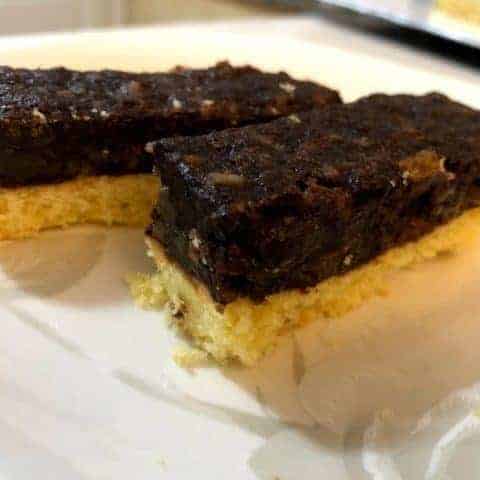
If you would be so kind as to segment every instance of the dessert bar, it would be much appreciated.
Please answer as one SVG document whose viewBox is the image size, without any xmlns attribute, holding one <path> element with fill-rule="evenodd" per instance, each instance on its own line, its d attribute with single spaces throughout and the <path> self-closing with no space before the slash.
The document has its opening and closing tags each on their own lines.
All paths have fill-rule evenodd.
<svg viewBox="0 0 480 480">
<path fill-rule="evenodd" d="M 247 364 L 254 363 L 284 332 L 321 314 L 334 315 L 348 310 L 379 285 L 372 276 L 374 271 L 386 271 L 385 262 L 409 250 L 412 261 L 451 248 L 470 235 L 480 198 L 480 113 L 436 93 L 419 97 L 374 95 L 350 104 L 332 105 L 320 110 L 296 114 L 265 124 L 225 130 L 198 137 L 164 139 L 155 144 L 155 169 L 163 184 L 148 232 L 148 240 L 160 272 L 155 278 L 168 293 L 179 325 L 219 360 L 237 358 Z"/>
<path fill-rule="evenodd" d="M 150 140 L 179 135 L 197 135 L 231 126 L 263 122 L 285 115 L 340 101 L 336 92 L 309 82 L 296 81 L 285 73 L 269 74 L 248 66 L 234 67 L 225 62 L 210 68 L 196 70 L 179 68 L 167 73 L 130 73 L 114 71 L 82 72 L 59 68 L 44 70 L 14 69 L 0 66 L 0 238 L 9 238 L 28 235 L 43 228 L 85 221 L 145 224 L 153 198 L 158 190 L 158 181 L 150 177 L 152 162 Z"/>
</svg>

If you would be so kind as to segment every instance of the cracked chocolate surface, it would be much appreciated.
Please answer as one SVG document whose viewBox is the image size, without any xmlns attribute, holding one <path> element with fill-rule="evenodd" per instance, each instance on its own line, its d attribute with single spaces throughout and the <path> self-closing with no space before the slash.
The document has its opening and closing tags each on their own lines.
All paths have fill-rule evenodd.
<svg viewBox="0 0 480 480">
<path fill-rule="evenodd" d="M 7 187 L 64 181 L 82 175 L 119 174 L 151 171 L 152 158 L 146 143 L 166 136 L 196 135 L 233 126 L 264 122 L 283 116 L 340 101 L 338 93 L 313 83 L 294 80 L 285 73 L 271 74 L 262 72 L 252 67 L 234 67 L 225 62 L 207 69 L 192 69 L 178 68 L 168 73 L 130 73 L 114 71 L 81 72 L 58 68 L 43 70 L 14 69 L 0 66 L 0 187 Z"/>
<path fill-rule="evenodd" d="M 155 144 L 155 168 L 164 185 L 148 233 L 160 242 L 170 257 L 207 286 L 216 301 L 224 304 L 243 296 L 258 300 L 285 289 L 309 287 L 328 277 L 348 271 L 392 247 L 417 238 L 469 208 L 478 205 L 480 168 L 480 113 L 437 93 L 419 97 L 374 95 L 350 104 L 329 106 L 321 110 L 301 113 L 266 124 L 226 130 L 199 137 L 165 139 Z"/>
</svg>

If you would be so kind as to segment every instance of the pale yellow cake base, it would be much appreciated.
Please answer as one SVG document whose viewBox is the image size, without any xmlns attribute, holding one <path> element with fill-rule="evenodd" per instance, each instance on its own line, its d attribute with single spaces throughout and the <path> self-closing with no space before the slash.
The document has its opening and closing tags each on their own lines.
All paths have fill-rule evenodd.
<svg viewBox="0 0 480 480">
<path fill-rule="evenodd" d="M 0 189 L 0 240 L 15 239 L 33 236 L 42 230 L 67 226 L 76 224 L 95 223 L 110 225 L 146 226 L 149 220 L 152 206 L 158 195 L 159 181 L 156 176 L 143 175 L 105 176 L 87 177 L 57 184 L 24 187 L 9 189 Z"/>
<path fill-rule="evenodd" d="M 239 299 L 222 308 L 213 302 L 208 292 L 202 285 L 165 258 L 161 247 L 153 240 L 147 239 L 148 245 L 158 267 L 158 272 L 152 276 L 140 275 L 130 281 L 132 293 L 141 306 L 155 308 L 168 303 L 173 323 L 190 336 L 194 344 L 206 351 L 219 361 L 237 360 L 246 365 L 253 365 L 267 352 L 274 347 L 282 335 L 315 319 L 338 317 L 357 307 L 370 297 L 383 293 L 388 279 L 395 271 L 432 258 L 439 254 L 464 248 L 480 234 L 480 207 L 469 211 L 419 240 L 391 250 L 367 264 L 344 275 L 333 277 L 305 291 L 291 290 L 269 296 L 259 305 L 246 298 Z"/>
</svg>

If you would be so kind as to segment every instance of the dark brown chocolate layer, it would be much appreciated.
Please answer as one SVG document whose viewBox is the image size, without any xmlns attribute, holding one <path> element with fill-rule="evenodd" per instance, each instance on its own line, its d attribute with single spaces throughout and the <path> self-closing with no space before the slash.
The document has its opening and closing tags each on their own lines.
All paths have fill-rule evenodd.
<svg viewBox="0 0 480 480">
<path fill-rule="evenodd" d="M 219 63 L 214 67 L 202 70 L 177 69 L 171 73 L 137 74 L 113 71 L 79 72 L 59 68 L 47 70 L 31 70 L 0 67 L 0 187 L 56 182 L 82 175 L 115 174 L 151 171 L 152 157 L 144 151 L 146 142 L 167 136 L 196 135 L 233 126 L 269 121 L 278 117 L 340 101 L 336 92 L 309 82 L 295 81 L 285 73 L 269 74 L 250 67 L 233 67 L 226 63 Z"/>
<path fill-rule="evenodd" d="M 478 179 L 480 175 L 480 113 L 436 93 L 421 97 L 375 95 L 351 104 L 331 106 L 321 110 L 295 115 L 266 124 L 227 130 L 200 137 L 163 140 L 156 144 L 156 168 L 164 184 L 148 233 L 162 244 L 168 255 L 207 286 L 216 302 L 227 303 L 242 295 L 259 300 L 267 295 L 287 289 L 307 287 L 333 275 L 345 272 L 369 260 L 389 248 L 411 239 L 415 239 L 478 203 Z"/>
</svg>

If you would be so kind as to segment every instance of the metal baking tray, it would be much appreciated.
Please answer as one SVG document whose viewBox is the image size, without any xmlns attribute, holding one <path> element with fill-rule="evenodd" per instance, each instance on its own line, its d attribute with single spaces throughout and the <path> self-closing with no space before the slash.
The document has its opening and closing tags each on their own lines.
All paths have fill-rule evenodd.
<svg viewBox="0 0 480 480">
<path fill-rule="evenodd" d="M 310 4 L 327 7 L 334 7 L 353 14 L 357 14 L 398 26 L 427 33 L 471 47 L 480 48 L 480 23 L 469 22 L 468 19 L 461 19 L 439 8 L 437 0 L 311 0 Z M 298 0 L 290 0 L 289 4 L 294 5 Z M 469 0 L 473 5 L 477 0 Z"/>
</svg>

